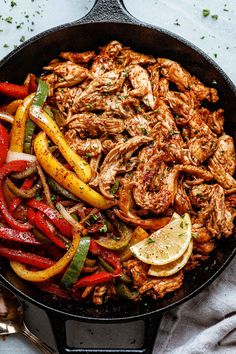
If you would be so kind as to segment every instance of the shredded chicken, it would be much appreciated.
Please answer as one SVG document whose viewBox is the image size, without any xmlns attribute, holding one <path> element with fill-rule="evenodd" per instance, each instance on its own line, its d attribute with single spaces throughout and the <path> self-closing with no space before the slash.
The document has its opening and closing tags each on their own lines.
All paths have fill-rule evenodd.
<svg viewBox="0 0 236 354">
<path fill-rule="evenodd" d="M 155 299 L 164 297 L 167 293 L 172 292 L 176 290 L 182 286 L 184 276 L 182 271 L 180 271 L 177 275 L 166 277 L 147 279 L 139 289 L 140 294 L 147 294 L 151 296 Z"/>
<path fill-rule="evenodd" d="M 132 230 L 138 226 L 146 230 L 148 235 L 169 223 L 174 213 L 181 215 L 189 213 L 192 225 L 193 251 L 184 269 L 169 277 L 149 277 L 148 272 L 149 266 L 134 257 L 122 262 L 123 272 L 132 279 L 132 288 L 139 292 L 139 297 L 149 295 L 156 299 L 176 290 L 182 286 L 184 273 L 194 268 L 211 256 L 211 252 L 218 246 L 217 239 L 230 237 L 233 232 L 236 203 L 236 185 L 235 174 L 236 158 L 233 138 L 224 132 L 224 109 L 214 106 L 218 99 L 217 90 L 206 85 L 175 61 L 165 58 L 157 58 L 145 53 L 139 53 L 113 40 L 95 52 L 89 50 L 81 53 L 61 52 L 60 59 L 52 60 L 44 69 L 48 71 L 41 78 L 49 84 L 49 96 L 48 103 L 65 118 L 61 128 L 69 145 L 90 164 L 92 178 L 88 184 L 106 198 L 114 201 L 113 209 L 104 212 L 100 210 L 91 222 L 92 212 L 86 203 L 74 210 L 84 223 L 92 222 L 95 238 L 99 237 L 100 228 L 105 232 L 104 238 L 114 238 L 111 222 L 103 223 L 110 211 L 114 218 L 130 225 Z M 95 304 L 100 305 L 109 298 L 117 298 L 116 280 L 87 288 L 77 295 L 83 298 L 89 296 Z M 96 222 L 97 218 L 102 220 L 102 226 Z"/>
</svg>

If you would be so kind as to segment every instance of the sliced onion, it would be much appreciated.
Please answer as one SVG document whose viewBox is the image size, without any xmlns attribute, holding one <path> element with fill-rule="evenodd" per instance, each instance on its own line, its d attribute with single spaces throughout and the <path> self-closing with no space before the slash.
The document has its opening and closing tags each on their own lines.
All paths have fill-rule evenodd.
<svg viewBox="0 0 236 354">
<path fill-rule="evenodd" d="M 22 160 L 31 162 L 35 162 L 36 161 L 36 157 L 34 155 L 18 152 L 16 152 L 9 150 L 7 154 L 6 162 L 14 161 L 18 160 Z"/>
<path fill-rule="evenodd" d="M 56 207 L 59 212 L 60 212 L 64 219 L 68 221 L 72 226 L 78 230 L 78 229 L 81 230 L 83 229 L 83 227 L 80 222 L 78 222 L 75 220 L 73 218 L 68 212 L 62 204 L 58 202 L 57 204 L 56 202 Z"/>
<path fill-rule="evenodd" d="M 10 113 L 4 112 L 0 112 L 0 120 L 2 120 L 8 122 L 12 124 L 14 120 L 14 118 Z"/>
</svg>

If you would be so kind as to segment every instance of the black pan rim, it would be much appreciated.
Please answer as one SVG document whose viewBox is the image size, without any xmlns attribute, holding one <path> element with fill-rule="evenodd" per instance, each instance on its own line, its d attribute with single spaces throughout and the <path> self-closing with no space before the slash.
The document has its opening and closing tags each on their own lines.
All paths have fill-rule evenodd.
<svg viewBox="0 0 236 354">
<path fill-rule="evenodd" d="M 236 86 L 228 76 L 216 62 L 198 47 L 182 37 L 168 30 L 152 25 L 140 21 L 135 19 L 133 20 L 131 15 L 129 21 L 86 21 L 85 17 L 83 19 L 51 28 L 29 39 L 11 52 L 0 61 L 0 71 L 4 64 L 16 54 L 32 43 L 45 37 L 50 34 L 72 27 L 94 24 L 93 25 L 107 24 L 108 26 L 112 24 L 121 25 L 127 25 L 132 27 L 136 26 L 137 27 L 154 30 L 166 35 L 180 42 L 186 46 L 192 49 L 203 58 L 212 66 L 217 70 L 235 95 L 236 95 Z M 77 314 L 74 315 L 70 313 L 52 308 L 30 297 L 19 290 L 0 274 L 1 281 L 11 290 L 16 293 L 22 298 L 45 310 L 48 313 L 55 312 L 59 315 L 66 316 L 67 319 L 104 323 L 108 322 L 112 323 L 123 321 L 123 322 L 127 321 L 144 319 L 147 317 L 160 315 L 166 311 L 171 309 L 189 300 L 210 284 L 222 273 L 232 260 L 236 253 L 236 247 L 218 270 L 206 281 L 196 289 L 182 299 L 164 307 L 144 314 L 113 318 L 98 318 L 81 316 Z"/>
</svg>

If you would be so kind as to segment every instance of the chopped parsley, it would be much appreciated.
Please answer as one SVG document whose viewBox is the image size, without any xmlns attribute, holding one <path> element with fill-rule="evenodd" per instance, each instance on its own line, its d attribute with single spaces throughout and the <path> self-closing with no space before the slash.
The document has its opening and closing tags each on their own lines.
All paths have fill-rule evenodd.
<svg viewBox="0 0 236 354">
<path fill-rule="evenodd" d="M 91 220 L 93 221 L 97 221 L 98 217 L 98 215 L 94 214 L 93 213 L 90 217 Z"/>
<path fill-rule="evenodd" d="M 20 42 L 24 42 L 25 40 L 25 36 L 21 36 L 20 41 Z"/>
<path fill-rule="evenodd" d="M 85 155 L 86 158 L 90 158 L 91 156 L 91 155 L 88 151 Z"/>
<path fill-rule="evenodd" d="M 53 194 L 51 197 L 52 202 L 53 201 L 56 201 L 56 195 Z"/>
<path fill-rule="evenodd" d="M 208 9 L 203 9 L 202 12 L 203 17 L 205 17 L 209 16 L 210 12 L 210 10 Z"/>
<path fill-rule="evenodd" d="M 3 46 L 3 48 L 8 48 L 9 46 L 9 45 L 5 43 Z"/>
<path fill-rule="evenodd" d="M 147 131 L 146 128 L 140 128 L 142 133 L 145 135 L 147 135 Z"/>
<path fill-rule="evenodd" d="M 180 22 L 179 24 L 178 19 L 176 19 L 174 23 L 174 25 L 179 26 L 180 26 Z"/>
<path fill-rule="evenodd" d="M 150 236 L 147 240 L 147 244 L 155 243 L 155 242 Z"/>
<path fill-rule="evenodd" d="M 215 14 L 211 16 L 212 19 L 217 20 L 218 19 L 218 15 L 216 14 Z"/>
<path fill-rule="evenodd" d="M 181 221 L 180 226 L 182 229 L 183 227 L 183 221 Z"/>
<path fill-rule="evenodd" d="M 107 226 L 108 225 L 104 224 L 105 225 L 98 230 L 102 233 L 106 233 L 108 230 Z"/>
<path fill-rule="evenodd" d="M 120 180 L 115 179 L 115 181 L 113 185 L 111 186 L 110 191 L 111 194 L 115 194 L 116 193 L 118 189 L 120 184 L 119 181 Z"/>
<path fill-rule="evenodd" d="M 216 59 L 217 57 L 217 53 L 215 53 L 213 54 Z"/>
<path fill-rule="evenodd" d="M 36 193 L 35 198 L 39 201 L 43 200 L 42 199 L 42 197 L 40 197 L 39 193 Z"/>
<path fill-rule="evenodd" d="M 9 16 L 4 19 L 7 23 L 8 23 L 12 24 L 13 18 L 10 16 Z"/>
<path fill-rule="evenodd" d="M 205 268 L 206 272 L 209 268 L 207 265 Z"/>
<path fill-rule="evenodd" d="M 13 8 L 14 6 L 18 6 L 17 5 L 16 1 L 11 1 L 11 7 Z"/>
</svg>

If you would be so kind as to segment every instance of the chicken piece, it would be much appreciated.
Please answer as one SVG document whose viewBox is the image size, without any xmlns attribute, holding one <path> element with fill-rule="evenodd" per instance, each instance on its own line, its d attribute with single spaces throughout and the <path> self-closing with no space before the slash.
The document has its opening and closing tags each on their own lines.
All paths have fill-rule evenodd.
<svg viewBox="0 0 236 354">
<path fill-rule="evenodd" d="M 70 61 L 77 64 L 82 64 L 87 63 L 95 57 L 95 52 L 93 51 L 87 51 L 85 52 L 78 53 L 72 52 L 61 52 L 60 55 L 63 59 Z"/>
<path fill-rule="evenodd" d="M 177 168 L 167 166 L 163 161 L 164 157 L 164 153 L 160 152 L 156 144 L 149 146 L 143 149 L 138 156 L 139 162 L 136 170 L 134 174 L 134 181 L 133 196 L 136 203 L 144 209 L 152 212 L 158 214 L 166 210 L 174 201 L 177 189 L 177 179 L 179 172 Z"/>
<path fill-rule="evenodd" d="M 126 129 L 128 132 L 132 137 L 140 135 L 149 135 L 150 132 L 149 123 L 146 117 L 141 114 L 136 114 L 136 115 L 128 117 L 129 118 L 125 119 L 125 125 Z"/>
<path fill-rule="evenodd" d="M 192 163 L 195 165 L 201 164 L 211 156 L 214 152 L 217 146 L 218 139 L 216 135 L 210 129 L 207 124 L 203 122 L 200 115 L 195 111 L 193 115 L 189 121 L 188 121 L 190 129 L 190 138 L 187 143 L 191 158 Z"/>
<path fill-rule="evenodd" d="M 41 76 L 41 79 L 45 82 L 46 82 L 49 88 L 48 96 L 51 97 L 53 96 L 54 92 L 55 86 L 58 80 L 58 76 L 54 73 L 52 73 L 50 74 Z"/>
<path fill-rule="evenodd" d="M 193 175 L 191 176 L 197 177 L 205 181 L 209 181 L 213 179 L 213 176 L 206 168 L 198 166 L 190 165 L 178 165 L 178 167 L 179 171 L 187 173 Z"/>
<path fill-rule="evenodd" d="M 208 230 L 207 231 L 206 227 L 198 227 L 198 225 L 194 224 L 192 227 L 192 234 L 194 238 L 194 242 L 199 243 L 206 243 L 210 241 L 212 237 Z"/>
<path fill-rule="evenodd" d="M 212 112 L 210 111 L 206 108 L 203 107 L 198 110 L 198 114 L 200 114 L 201 118 L 209 127 L 215 134 L 219 135 L 223 134 L 224 130 L 224 111 L 223 109 L 219 109 L 216 111 Z"/>
<path fill-rule="evenodd" d="M 202 243 L 194 243 L 194 252 L 197 252 L 203 255 L 207 255 L 213 251 L 215 247 L 215 243 L 212 241 L 208 242 Z"/>
<path fill-rule="evenodd" d="M 73 129 L 69 129 L 65 134 L 65 138 L 68 143 L 72 149 L 76 151 L 79 155 L 87 157 L 91 157 L 98 156 L 101 152 L 102 148 L 101 143 L 99 139 L 92 139 L 88 138 L 83 140 L 78 137 L 76 131 Z"/>
<path fill-rule="evenodd" d="M 127 69 L 128 75 L 132 85 L 135 88 L 130 93 L 131 96 L 136 97 L 141 97 L 144 103 L 148 106 L 153 109 L 155 104 L 150 80 L 147 71 L 139 65 L 130 65 Z"/>
<path fill-rule="evenodd" d="M 100 191 L 105 197 L 109 199 L 113 199 L 114 195 L 110 193 L 110 189 L 111 185 L 115 183 L 115 177 L 118 171 L 124 169 L 127 164 L 129 164 L 130 159 L 135 150 L 137 150 L 141 145 L 146 143 L 152 141 L 152 139 L 144 136 L 135 137 L 128 140 L 127 142 L 118 144 L 108 153 L 104 160 L 100 170 L 99 185 Z"/>
<path fill-rule="evenodd" d="M 235 156 L 235 152 L 234 143 L 232 137 L 225 134 L 219 138 L 216 150 L 212 157 L 209 160 L 208 167 L 217 182 L 224 188 L 228 189 L 236 187 L 236 180 L 232 177 L 235 171 L 235 163 L 236 161 Z"/>
<path fill-rule="evenodd" d="M 105 292 L 106 294 L 107 289 L 107 285 L 100 285 L 96 286 L 93 293 L 92 300 L 95 305 L 101 305 L 103 303 L 103 299 Z"/>
<path fill-rule="evenodd" d="M 135 259 L 131 259 L 124 263 L 124 267 L 129 270 L 131 274 L 133 279 L 133 283 L 135 287 L 141 287 L 147 279 L 147 271 L 149 266 L 139 260 Z"/>
<path fill-rule="evenodd" d="M 101 135 L 102 133 L 113 134 L 121 133 L 125 128 L 124 121 L 118 118 L 114 118 L 111 114 L 106 113 L 99 115 L 89 112 L 83 112 L 85 113 L 76 114 L 69 118 L 65 123 L 71 129 L 75 129 L 81 138 L 88 137 L 86 136 L 92 137 L 96 137 Z"/>
<path fill-rule="evenodd" d="M 125 79 L 125 76 L 123 71 L 119 69 L 115 69 L 97 77 L 90 82 L 86 88 L 77 99 L 74 104 L 72 111 L 75 112 L 79 109 L 82 108 L 88 104 L 95 104 L 97 103 L 92 101 L 96 99 L 96 95 L 100 96 L 101 93 L 104 100 L 107 94 L 111 94 L 120 91 Z"/>
<path fill-rule="evenodd" d="M 63 115 L 67 117 L 68 114 L 71 110 L 71 108 L 73 105 L 75 98 L 80 95 L 82 91 L 81 88 L 73 87 L 71 88 L 58 88 L 55 92 L 54 99 L 55 97 L 57 107 Z"/>
<path fill-rule="evenodd" d="M 168 91 L 164 97 L 165 97 L 176 116 L 176 122 L 177 124 L 181 123 L 181 125 L 186 124 L 187 124 L 189 120 L 192 116 L 194 111 L 195 105 L 194 99 L 193 95 L 189 92 L 182 92 Z"/>
<path fill-rule="evenodd" d="M 102 154 L 100 154 L 98 155 L 90 158 L 91 177 L 91 178 L 89 182 L 89 185 L 93 187 L 97 187 L 99 183 L 99 175 L 98 171 L 100 160 L 101 162 Z"/>
<path fill-rule="evenodd" d="M 115 59 L 119 54 L 122 48 L 122 44 L 117 41 L 112 41 L 105 46 L 101 48 L 100 53 L 94 58 L 90 71 L 91 74 L 94 78 L 104 74 L 106 71 L 110 71 L 112 70 L 116 67 L 115 64 Z"/>
<path fill-rule="evenodd" d="M 139 216 L 138 216 L 134 210 L 134 202 L 132 192 L 133 187 L 133 183 L 130 176 L 126 175 L 123 179 L 120 180 L 119 197 L 118 204 L 120 209 L 114 209 L 115 214 L 122 220 L 137 226 L 140 226 L 145 229 L 157 230 L 165 226 L 170 221 L 170 217 L 167 217 L 143 219 Z"/>
<path fill-rule="evenodd" d="M 190 200 L 185 190 L 183 183 L 183 177 L 182 179 L 178 181 L 177 187 L 177 191 L 175 196 L 174 205 L 174 209 L 178 214 L 183 215 L 183 214 L 192 210 L 192 208 Z"/>
<path fill-rule="evenodd" d="M 201 227 L 206 227 L 207 232 L 209 232 L 212 237 L 220 238 L 221 234 L 227 237 L 231 234 L 233 229 L 233 216 L 227 208 L 225 201 L 225 197 L 223 188 L 218 184 L 213 185 L 206 185 L 198 186 L 193 188 L 189 195 L 192 203 L 195 207 L 201 208 L 196 217 L 193 221 L 193 227 L 199 235 L 197 230 L 203 228 Z"/>
<path fill-rule="evenodd" d="M 188 71 L 182 68 L 180 64 L 174 61 L 168 59 L 162 58 L 157 58 L 157 62 L 161 70 L 160 69 L 161 74 L 169 80 L 176 84 L 179 90 L 182 91 L 189 89 L 194 92 L 195 95 L 198 100 L 201 101 L 205 99 L 212 102 L 216 102 L 218 99 L 217 91 L 213 88 L 209 88 L 205 86 L 195 77 L 190 75 Z"/>
<path fill-rule="evenodd" d="M 230 194 L 232 195 L 227 195 L 225 199 L 227 208 L 229 207 L 236 208 L 236 194 Z"/>
<path fill-rule="evenodd" d="M 161 77 L 159 81 L 159 96 L 166 99 L 169 91 L 169 82 L 166 78 L 162 77 Z M 156 96 L 154 92 L 155 98 Z M 156 106 L 155 107 L 156 109 Z"/>
<path fill-rule="evenodd" d="M 55 88 L 62 87 L 70 87 L 76 85 L 80 83 L 89 76 L 89 70 L 86 68 L 72 62 L 69 61 L 65 62 L 54 63 L 43 68 L 46 70 L 49 70 L 54 72 L 58 77 L 58 80 L 56 84 L 55 83 Z"/>
<path fill-rule="evenodd" d="M 213 236 L 214 237 L 220 238 L 221 237 L 221 233 L 226 237 L 232 234 L 234 226 L 233 222 L 233 218 L 232 215 L 229 210 L 227 210 L 225 202 L 224 190 L 223 189 L 220 185 L 216 184 L 215 186 L 214 184 L 214 194 L 213 192 L 210 202 L 211 207 L 212 205 L 212 212 L 206 223 L 206 226 Z"/>
<path fill-rule="evenodd" d="M 131 180 L 131 176 L 127 175 L 122 179 L 120 180 L 119 197 L 118 203 L 120 210 L 114 209 L 115 214 L 122 220 L 126 222 L 130 223 L 134 225 L 143 227 L 145 229 L 157 230 L 165 226 L 169 222 L 170 218 L 168 217 L 155 218 L 143 219 L 139 216 L 138 216 L 134 210 L 135 203 L 134 202 L 132 192 L 133 187 L 133 183 Z"/>
<path fill-rule="evenodd" d="M 171 163 L 176 162 L 183 162 L 184 156 L 183 149 L 185 145 L 183 141 L 182 137 L 176 125 L 175 121 L 171 112 L 169 108 L 163 99 L 158 99 L 155 112 L 157 121 L 158 121 L 157 125 L 153 127 L 150 133 L 150 136 L 153 136 L 157 142 L 159 149 L 166 151 L 166 157 L 169 158 L 165 161 L 170 161 Z M 161 127 L 159 126 L 161 122 Z"/>
<path fill-rule="evenodd" d="M 203 208 L 209 200 L 211 197 L 215 189 L 210 186 L 212 185 L 202 184 L 201 185 L 195 186 L 194 185 L 189 193 L 189 197 L 191 202 L 193 206 L 200 208 Z"/>
<path fill-rule="evenodd" d="M 148 69 L 147 69 L 150 75 L 150 79 L 152 90 L 153 95 L 155 103 L 154 104 L 154 109 L 156 105 L 156 102 L 160 94 L 160 78 L 159 68 L 158 64 L 154 64 L 154 65 L 148 67 Z M 163 90 L 163 83 L 161 83 L 162 86 L 161 87 Z M 169 85 L 168 88 L 169 90 Z"/>
<path fill-rule="evenodd" d="M 148 279 L 144 283 L 139 289 L 139 293 L 143 294 L 150 295 L 155 299 L 164 297 L 167 293 L 172 292 L 176 290 L 182 286 L 184 277 L 182 270 L 173 276 L 157 278 L 159 277 Z"/>
<path fill-rule="evenodd" d="M 148 55 L 136 52 L 129 48 L 123 48 L 120 53 L 120 54 L 117 59 L 118 63 L 124 66 L 124 67 L 131 64 L 136 65 L 136 64 L 143 65 L 148 65 L 153 64 L 157 61 L 156 60 L 152 55 Z"/>
</svg>

